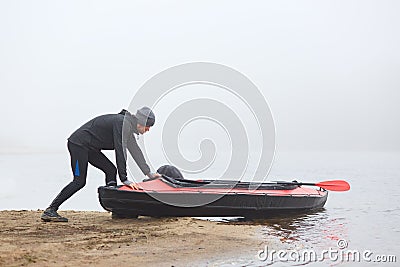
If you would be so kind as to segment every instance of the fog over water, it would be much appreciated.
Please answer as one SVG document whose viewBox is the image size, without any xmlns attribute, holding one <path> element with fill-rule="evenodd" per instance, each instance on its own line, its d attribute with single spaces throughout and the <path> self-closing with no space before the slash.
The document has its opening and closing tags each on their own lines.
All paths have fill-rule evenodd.
<svg viewBox="0 0 400 267">
<path fill-rule="evenodd" d="M 1 1 L 0 6 L 0 88 L 2 95 L 0 102 L 0 152 L 54 151 L 65 152 L 65 139 L 80 125 L 96 115 L 116 112 L 128 106 L 133 96 L 144 82 L 164 69 L 187 62 L 202 61 L 224 64 L 243 73 L 255 83 L 269 103 L 275 119 L 278 150 L 400 150 L 399 104 L 400 36 L 397 31 L 400 24 L 398 12 L 400 5 L 399 1 L 305 1 L 240 3 L 229 1 L 203 1 L 199 3 L 174 1 L 154 2 L 121 1 L 117 3 L 102 1 L 70 1 L 66 2 L 42 1 Z M 154 111 L 159 114 L 168 113 L 185 99 L 177 97 Z M 185 96 L 185 86 L 177 95 Z M 206 124 L 210 132 L 217 126 Z M 215 137 L 216 145 L 225 142 Z M 152 132 L 145 137 L 152 141 Z M 154 145 L 154 154 L 161 149 Z M 215 95 L 223 95 L 215 88 Z M 193 94 L 188 99 L 199 97 Z"/>
</svg>

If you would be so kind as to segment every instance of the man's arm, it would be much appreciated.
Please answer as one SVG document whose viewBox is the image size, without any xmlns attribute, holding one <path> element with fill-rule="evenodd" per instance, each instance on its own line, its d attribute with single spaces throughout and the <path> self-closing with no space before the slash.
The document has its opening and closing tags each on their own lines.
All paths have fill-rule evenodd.
<svg viewBox="0 0 400 267">
<path fill-rule="evenodd" d="M 143 174 L 148 176 L 150 173 L 150 169 L 147 163 L 141 150 L 136 141 L 136 140 L 132 134 L 127 141 L 128 149 L 131 155 L 135 161 L 136 163 L 143 173 Z"/>
<path fill-rule="evenodd" d="M 122 121 L 118 121 L 114 123 L 113 128 L 114 148 L 115 150 L 116 162 L 118 173 L 119 176 L 121 181 L 125 184 L 125 181 L 127 181 L 126 160 L 127 160 L 126 147 L 127 133 L 123 136 L 122 132 L 123 120 Z M 123 139 L 124 136 L 124 141 Z"/>
</svg>

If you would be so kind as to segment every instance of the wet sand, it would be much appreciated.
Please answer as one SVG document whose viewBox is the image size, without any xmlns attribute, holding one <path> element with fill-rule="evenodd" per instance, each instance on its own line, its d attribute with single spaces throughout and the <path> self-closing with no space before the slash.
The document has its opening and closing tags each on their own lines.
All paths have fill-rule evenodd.
<svg viewBox="0 0 400 267">
<path fill-rule="evenodd" d="M 257 251 L 266 244 L 259 237 L 260 226 L 250 225 L 239 225 L 205 221 L 192 218 L 161 218 L 139 217 L 139 219 L 112 219 L 110 213 L 104 212 L 78 211 L 59 211 L 60 214 L 69 218 L 69 223 L 45 223 L 40 220 L 41 211 L 0 211 L 0 266 L 137 266 L 171 266 L 206 265 L 216 260 L 233 258 L 243 255 L 256 255 Z"/>
</svg>

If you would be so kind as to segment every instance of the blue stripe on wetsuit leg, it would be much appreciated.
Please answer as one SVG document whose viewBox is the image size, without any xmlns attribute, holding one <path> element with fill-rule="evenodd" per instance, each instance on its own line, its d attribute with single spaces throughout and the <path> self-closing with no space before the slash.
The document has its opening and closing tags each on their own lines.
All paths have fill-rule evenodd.
<svg viewBox="0 0 400 267">
<path fill-rule="evenodd" d="M 78 160 L 76 160 L 75 172 L 75 176 L 80 176 L 80 173 Z"/>
</svg>

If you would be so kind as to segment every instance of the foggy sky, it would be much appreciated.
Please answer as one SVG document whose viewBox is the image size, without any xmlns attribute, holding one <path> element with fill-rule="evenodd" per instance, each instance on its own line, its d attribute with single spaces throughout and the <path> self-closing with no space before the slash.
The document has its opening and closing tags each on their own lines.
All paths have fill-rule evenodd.
<svg viewBox="0 0 400 267">
<path fill-rule="evenodd" d="M 66 139 L 75 129 L 95 115 L 118 112 L 128 106 L 134 94 L 144 82 L 164 69 L 187 62 L 204 61 L 227 65 L 243 73 L 257 85 L 269 103 L 275 119 L 278 150 L 400 150 L 399 106 L 400 94 L 400 68 L 399 1 L 197 1 L 0 1 L 0 125 L 0 152 L 23 151 L 66 151 Z"/>
</svg>

